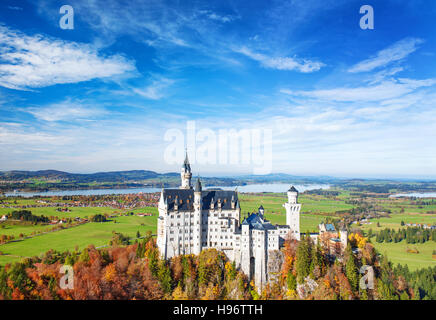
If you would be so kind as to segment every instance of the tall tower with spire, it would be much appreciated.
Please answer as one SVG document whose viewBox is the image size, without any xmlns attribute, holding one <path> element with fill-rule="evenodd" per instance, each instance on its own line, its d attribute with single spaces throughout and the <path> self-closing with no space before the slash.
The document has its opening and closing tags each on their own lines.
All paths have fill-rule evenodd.
<svg viewBox="0 0 436 320">
<path fill-rule="evenodd" d="M 184 163 L 181 170 L 181 184 L 180 189 L 192 189 L 191 182 L 192 175 L 189 161 L 187 151 L 186 152 Z"/>
<path fill-rule="evenodd" d="M 194 201 L 193 205 L 194 211 L 193 223 L 194 227 L 193 234 L 194 237 L 193 242 L 193 253 L 199 255 L 202 249 L 202 230 L 203 226 L 202 217 L 202 209 L 203 205 L 202 196 L 202 187 L 201 182 L 198 177 L 194 190 Z"/>
<path fill-rule="evenodd" d="M 288 198 L 288 202 L 283 205 L 286 210 L 286 223 L 290 228 L 291 234 L 295 239 L 300 240 L 300 216 L 301 204 L 298 203 L 298 190 L 293 186 L 291 186 L 287 193 Z"/>
</svg>

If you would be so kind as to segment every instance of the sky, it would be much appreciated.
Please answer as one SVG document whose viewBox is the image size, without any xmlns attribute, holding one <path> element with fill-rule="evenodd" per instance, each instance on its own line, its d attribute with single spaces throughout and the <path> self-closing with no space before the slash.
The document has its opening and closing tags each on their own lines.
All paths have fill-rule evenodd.
<svg viewBox="0 0 436 320">
<path fill-rule="evenodd" d="M 337 0 L 237 1 L 134 1 L 66 0 L 17 1 L 1 0 L 0 6 L 0 170 L 37 170 L 52 169 L 81 173 L 123 170 L 151 170 L 159 172 L 179 171 L 187 147 L 194 175 L 232 175 L 257 173 L 253 169 L 270 155 L 268 172 L 298 175 L 324 175 L 346 177 L 436 178 L 436 43 L 435 34 L 436 2 L 431 0 L 394 0 L 372 1 Z M 232 162 L 228 158 L 219 133 L 233 130 L 250 134 L 236 149 L 241 158 Z M 359 12 L 361 5 L 372 5 L 374 12 L 374 29 L 361 29 L 359 22 L 363 15 Z M 74 29 L 62 29 L 60 8 L 66 3 L 74 9 Z M 194 140 L 189 140 L 188 126 L 195 124 Z M 251 155 L 246 162 L 242 161 L 243 154 Z M 208 162 L 200 157 L 207 152 Z M 258 144 L 260 152 L 253 151 Z"/>
</svg>

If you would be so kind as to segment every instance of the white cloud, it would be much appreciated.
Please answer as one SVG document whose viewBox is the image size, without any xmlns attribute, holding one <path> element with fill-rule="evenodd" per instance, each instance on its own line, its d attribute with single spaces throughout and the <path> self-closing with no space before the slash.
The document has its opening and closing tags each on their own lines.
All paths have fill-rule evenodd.
<svg viewBox="0 0 436 320">
<path fill-rule="evenodd" d="M 20 110 L 29 113 L 39 120 L 51 122 L 58 121 L 68 121 L 87 120 L 104 115 L 108 113 L 105 109 L 93 107 L 89 105 L 82 104 L 75 102 L 67 101 L 37 108 L 33 107 Z"/>
<path fill-rule="evenodd" d="M 230 22 L 236 19 L 237 18 L 231 15 L 220 15 L 216 13 L 209 10 L 200 10 L 199 12 L 204 15 L 208 17 L 209 19 L 217 21 L 224 23 Z"/>
<path fill-rule="evenodd" d="M 8 88 L 26 90 L 24 89 L 43 87 L 56 84 L 73 83 L 99 78 L 108 78 L 136 70 L 134 63 L 119 55 L 107 57 L 102 56 L 89 45 L 54 39 L 40 35 L 29 36 L 17 31 L 12 30 L 0 25 L 0 41 L 3 45 L 0 50 L 2 63 L 0 65 L 0 85 Z"/>
<path fill-rule="evenodd" d="M 367 72 L 380 67 L 386 66 L 392 62 L 399 61 L 405 58 L 412 53 L 417 50 L 419 44 L 423 43 L 423 40 L 416 38 L 407 38 L 402 40 L 395 43 L 389 47 L 380 51 L 373 57 L 362 61 L 348 69 L 348 72 L 356 73 L 359 72 Z"/>
<path fill-rule="evenodd" d="M 306 91 L 294 91 L 286 89 L 279 90 L 280 92 L 291 95 L 330 101 L 348 102 L 369 101 L 378 101 L 396 98 L 412 92 L 417 88 L 433 86 L 436 82 L 436 79 L 417 80 L 409 79 L 398 79 L 398 81 L 385 81 L 377 85 L 346 88 L 348 87 L 329 89 Z"/>
<path fill-rule="evenodd" d="M 405 69 L 402 67 L 393 67 L 395 68 L 385 69 L 378 72 L 377 72 L 370 77 L 370 81 L 369 82 L 370 84 L 374 84 L 382 82 L 386 79 L 391 77 L 396 74 L 403 71 Z"/>
<path fill-rule="evenodd" d="M 38 130 L 31 129 L 25 128 L 20 125 L 15 126 L 11 128 L 7 126 L 3 125 L 0 128 L 0 143 L 1 147 L 10 146 L 15 150 L 19 151 L 20 149 L 30 151 L 34 148 L 35 149 L 39 149 L 43 148 L 47 145 L 54 147 L 59 147 L 64 145 L 68 143 L 72 138 L 58 134 L 52 134 Z"/>
<path fill-rule="evenodd" d="M 153 80 L 151 84 L 148 86 L 144 88 L 134 88 L 132 89 L 135 93 L 140 95 L 148 99 L 154 100 L 158 100 L 164 97 L 165 95 L 165 90 L 175 82 L 175 80 L 170 79 L 161 77 L 163 78 L 161 78 Z"/>
<path fill-rule="evenodd" d="M 272 69 L 283 70 L 296 70 L 304 73 L 308 73 L 312 72 L 317 71 L 325 65 L 323 63 L 306 59 L 302 59 L 286 57 L 270 57 L 264 54 L 254 52 L 249 49 L 245 47 L 240 47 L 242 48 L 235 49 L 235 51 L 261 63 L 264 67 Z"/>
</svg>

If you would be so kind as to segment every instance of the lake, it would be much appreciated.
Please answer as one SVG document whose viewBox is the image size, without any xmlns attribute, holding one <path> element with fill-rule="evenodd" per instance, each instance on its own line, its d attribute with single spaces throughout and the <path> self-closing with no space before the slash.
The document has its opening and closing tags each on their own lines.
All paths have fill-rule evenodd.
<svg viewBox="0 0 436 320">
<path fill-rule="evenodd" d="M 73 190 L 52 191 L 40 192 L 17 192 L 5 193 L 6 196 L 20 196 L 24 197 L 41 196 L 62 196 L 85 195 L 99 195 L 118 194 L 149 193 L 160 192 L 162 188 L 147 187 L 142 188 L 111 189 L 95 189 Z M 219 186 L 207 187 L 203 189 L 218 188 L 225 190 L 235 190 L 236 187 L 239 192 L 243 193 L 276 192 L 286 192 L 291 185 L 287 184 L 275 183 L 277 184 L 256 184 L 240 186 L 234 186 L 230 187 L 224 186 Z M 327 189 L 331 186 L 323 184 L 308 184 L 306 185 L 294 185 L 299 192 L 303 192 L 307 190 L 322 189 Z"/>
<path fill-rule="evenodd" d="M 436 193 L 432 192 L 425 193 L 421 193 L 417 192 L 418 193 L 410 193 L 398 194 L 388 196 L 390 197 L 408 197 L 425 198 L 431 198 L 436 197 Z"/>
<path fill-rule="evenodd" d="M 219 188 L 223 190 L 235 190 L 237 187 L 237 191 L 243 193 L 253 193 L 268 192 L 281 193 L 286 192 L 289 188 L 291 184 L 274 183 L 276 184 L 254 184 L 241 186 L 223 187 L 218 186 L 210 187 L 206 187 L 206 189 L 211 188 Z M 321 189 L 329 189 L 331 186 L 324 184 L 309 184 L 305 185 L 293 185 L 299 192 L 303 192 L 308 190 Z"/>
</svg>

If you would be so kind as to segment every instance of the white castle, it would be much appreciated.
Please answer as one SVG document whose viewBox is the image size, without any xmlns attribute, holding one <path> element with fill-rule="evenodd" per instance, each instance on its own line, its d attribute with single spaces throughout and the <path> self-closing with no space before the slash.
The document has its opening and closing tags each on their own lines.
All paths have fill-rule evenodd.
<svg viewBox="0 0 436 320">
<path fill-rule="evenodd" d="M 191 184 L 192 173 L 187 154 L 181 172 L 181 186 L 177 189 L 162 189 L 158 209 L 159 210 L 157 244 L 163 258 L 167 259 L 182 254 L 198 254 L 204 249 L 215 248 L 225 253 L 227 257 L 251 279 L 254 278 L 255 284 L 259 290 L 279 271 L 274 261 L 285 239 L 289 235 L 300 241 L 300 214 L 301 204 L 297 204 L 298 192 L 293 186 L 287 191 L 288 202 L 283 205 L 286 210 L 286 225 L 272 225 L 264 216 L 264 210 L 261 205 L 258 212 L 250 214 L 241 221 L 241 211 L 237 192 L 208 189 L 204 191 L 198 178 L 194 189 Z"/>
</svg>

